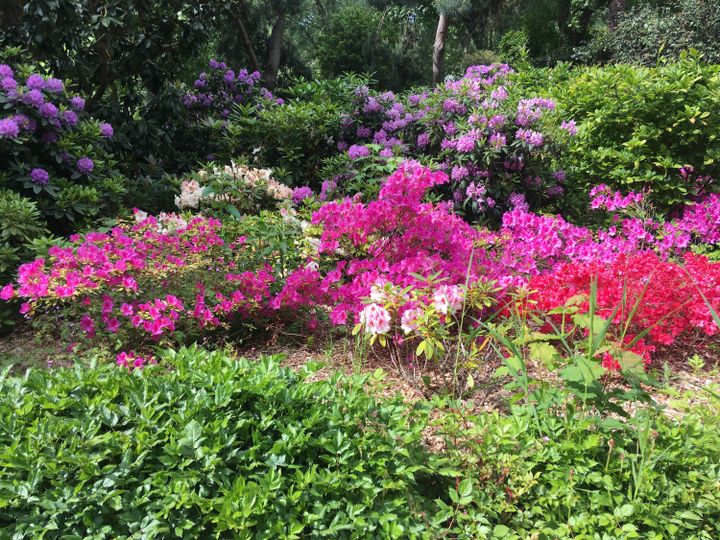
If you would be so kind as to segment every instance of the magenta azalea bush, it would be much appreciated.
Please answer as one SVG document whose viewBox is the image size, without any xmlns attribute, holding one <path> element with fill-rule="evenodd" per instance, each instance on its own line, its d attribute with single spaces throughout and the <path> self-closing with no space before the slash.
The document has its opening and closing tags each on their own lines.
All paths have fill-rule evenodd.
<svg viewBox="0 0 720 540">
<path fill-rule="evenodd" d="M 113 171 L 114 162 L 109 151 L 114 132 L 111 125 L 92 118 L 85 111 L 85 99 L 73 93 L 68 84 L 56 78 L 35 73 L 33 66 L 0 64 L 0 186 L 20 193 L 36 201 L 41 211 L 55 230 L 66 230 L 68 222 L 89 223 L 92 217 L 117 212 L 121 196 L 124 191 L 124 180 Z"/>
<path fill-rule="evenodd" d="M 59 329 L 68 342 L 83 345 L 122 343 L 139 351 L 158 344 L 171 344 L 196 339 L 217 328 L 229 329 L 234 321 L 253 321 L 265 309 L 270 295 L 269 285 L 276 279 L 267 268 L 245 268 L 243 254 L 248 249 L 242 236 L 229 243 L 220 236 L 221 223 L 216 219 L 195 217 L 187 221 L 175 214 L 149 217 L 137 211 L 136 224 L 117 227 L 106 233 L 93 232 L 72 237 L 73 247 L 51 247 L 47 260 L 42 258 L 21 266 L 16 284 L 4 287 L 0 292 L 0 298 L 7 300 L 15 298 L 22 300 L 21 310 L 37 327 L 53 334 Z"/>
</svg>

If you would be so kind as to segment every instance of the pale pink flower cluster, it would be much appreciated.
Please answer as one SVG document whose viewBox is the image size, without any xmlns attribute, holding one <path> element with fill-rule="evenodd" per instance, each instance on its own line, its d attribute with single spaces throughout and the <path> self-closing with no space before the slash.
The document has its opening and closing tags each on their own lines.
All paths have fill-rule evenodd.
<svg viewBox="0 0 720 540">
<path fill-rule="evenodd" d="M 402 314 L 401 319 L 401 328 L 405 334 L 415 331 L 418 327 L 418 319 L 422 318 L 423 312 L 422 308 L 417 307 L 408 309 Z"/>
<path fill-rule="evenodd" d="M 272 178 L 271 170 L 251 168 L 231 162 L 231 164 L 220 168 L 213 168 L 211 172 L 201 170 L 195 175 L 204 183 L 211 183 L 215 178 L 229 177 L 235 183 L 237 188 L 255 188 L 263 190 L 273 199 L 280 201 L 292 199 L 293 193 L 292 189 Z M 181 194 L 175 197 L 175 204 L 181 209 L 197 209 L 203 199 L 215 201 L 225 201 L 232 202 L 233 198 L 229 194 L 217 193 L 205 194 L 206 187 L 197 180 L 193 179 L 181 182 Z"/>
<path fill-rule="evenodd" d="M 196 180 L 186 180 L 181 183 L 181 191 L 180 195 L 175 197 L 175 203 L 178 208 L 183 209 L 197 209 L 202 198 L 204 189 Z"/>
<path fill-rule="evenodd" d="M 382 306 L 373 303 L 365 307 L 359 314 L 359 321 L 363 326 L 367 333 L 375 335 L 386 334 L 390 329 L 391 317 L 389 312 Z"/>
<path fill-rule="evenodd" d="M 441 285 L 433 292 L 433 299 L 436 310 L 442 314 L 454 314 L 462 308 L 464 298 L 464 294 L 461 288 L 455 285 Z"/>
</svg>

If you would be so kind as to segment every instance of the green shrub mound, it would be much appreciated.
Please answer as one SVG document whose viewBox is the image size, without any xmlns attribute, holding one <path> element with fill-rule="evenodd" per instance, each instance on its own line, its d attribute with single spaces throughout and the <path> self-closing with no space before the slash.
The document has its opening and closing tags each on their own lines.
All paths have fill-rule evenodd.
<svg viewBox="0 0 720 540">
<path fill-rule="evenodd" d="M 713 540 L 720 537 L 720 426 L 716 402 L 675 420 L 657 410 L 643 409 L 623 422 L 599 414 L 590 407 L 575 408 L 569 400 L 563 414 L 533 412 L 531 404 L 514 408 L 511 414 L 475 413 L 438 396 L 434 434 L 443 440 L 444 453 L 429 453 L 421 441 L 428 425 L 428 403 L 411 408 L 397 399 L 374 400 L 364 388 L 370 377 L 333 377 L 323 382 L 308 382 L 311 367 L 296 373 L 280 366 L 278 356 L 252 362 L 234 359 L 223 353 L 192 348 L 163 354 L 158 365 L 133 372 L 107 365 L 27 372 L 23 377 L 4 377 L 0 385 L 0 538 L 125 539 L 176 538 L 287 538 L 628 539 L 632 538 Z"/>
<path fill-rule="evenodd" d="M 566 416 L 542 413 L 536 417 L 524 406 L 509 416 L 493 413 L 479 415 L 454 412 L 443 416 L 441 431 L 448 442 L 447 458 L 474 483 L 467 482 L 465 492 L 450 497 L 460 508 L 441 502 L 435 519 L 454 516 L 459 538 L 549 539 L 653 539 L 713 540 L 720 537 L 720 423 L 716 401 L 714 408 L 697 408 L 677 421 L 660 411 L 641 411 L 624 422 L 594 415 L 588 410 L 569 408 Z"/>
<path fill-rule="evenodd" d="M 231 359 L 222 353 L 185 349 L 165 354 L 160 365 L 133 374 L 114 366 L 29 372 L 25 377 L 5 379 L 0 391 L 0 538 L 185 538 L 416 537 L 424 522 L 419 516 L 425 485 L 420 424 L 412 423 L 399 401 L 377 403 L 363 391 L 359 381 L 334 378 L 326 382 L 304 383 L 304 375 L 279 367 L 277 357 L 252 363 Z"/>
</svg>

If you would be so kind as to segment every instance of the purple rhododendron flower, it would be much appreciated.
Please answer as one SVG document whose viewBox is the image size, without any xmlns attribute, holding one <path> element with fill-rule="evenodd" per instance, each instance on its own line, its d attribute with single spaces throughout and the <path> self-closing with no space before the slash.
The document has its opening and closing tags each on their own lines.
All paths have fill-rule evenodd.
<svg viewBox="0 0 720 540">
<path fill-rule="evenodd" d="M 14 119 L 6 118 L 1 120 L 0 121 L 0 138 L 16 138 L 19 134 L 20 128 Z"/>
<path fill-rule="evenodd" d="M 47 102 L 40 105 L 39 110 L 40 115 L 46 118 L 53 118 L 57 117 L 59 111 L 57 107 L 51 103 Z"/>
<path fill-rule="evenodd" d="M 32 89 L 41 90 L 45 88 L 45 81 L 43 77 L 37 74 L 32 74 L 26 79 L 26 84 L 27 88 Z"/>
<path fill-rule="evenodd" d="M 50 92 L 55 93 L 62 93 L 64 90 L 64 86 L 63 82 L 59 79 L 52 77 L 47 79 L 45 83 L 45 89 Z"/>
<path fill-rule="evenodd" d="M 101 123 L 99 128 L 101 136 L 102 136 L 106 138 L 110 138 L 113 136 L 114 132 L 113 127 L 108 123 Z"/>
<path fill-rule="evenodd" d="M 459 165 L 452 168 L 451 174 L 451 178 L 456 181 L 462 180 L 464 178 L 468 176 L 469 172 L 467 168 L 463 166 Z"/>
<path fill-rule="evenodd" d="M 37 89 L 33 89 L 23 95 L 23 101 L 29 105 L 33 106 L 38 107 L 44 103 L 44 99 L 43 95 L 41 91 Z"/>
<path fill-rule="evenodd" d="M 307 186 L 304 186 L 293 189 L 292 200 L 295 205 L 299 204 L 305 199 L 313 196 L 313 190 Z"/>
<path fill-rule="evenodd" d="M 32 182 L 38 185 L 47 185 L 49 181 L 49 173 L 45 170 L 41 168 L 33 168 L 30 175 Z"/>
<path fill-rule="evenodd" d="M 45 143 L 48 144 L 54 144 L 58 142 L 59 138 L 58 134 L 56 132 L 52 131 L 44 131 L 41 136 L 41 140 Z"/>
<path fill-rule="evenodd" d="M 75 126 L 77 124 L 78 120 L 78 115 L 73 111 L 69 110 L 63 112 L 63 118 L 66 123 L 71 126 Z"/>
<path fill-rule="evenodd" d="M 0 64 L 0 78 L 11 78 L 15 75 L 11 67 L 6 64 Z"/>
<path fill-rule="evenodd" d="M 87 174 L 91 173 L 94 169 L 94 163 L 90 158 L 86 157 L 81 157 L 77 162 L 76 166 L 78 171 L 83 174 Z"/>
<path fill-rule="evenodd" d="M 474 151 L 476 139 L 472 134 L 467 134 L 460 137 L 457 141 L 456 149 L 460 152 L 467 153 Z"/>
<path fill-rule="evenodd" d="M 367 146 L 361 145 L 352 145 L 348 150 L 348 155 L 352 160 L 357 159 L 361 157 L 365 157 L 370 155 L 370 150 Z"/>
<path fill-rule="evenodd" d="M 18 85 L 14 78 L 10 77 L 4 77 L 0 82 L 0 88 L 5 91 L 9 91 L 16 90 Z"/>
<path fill-rule="evenodd" d="M 76 111 L 81 111 L 84 109 L 85 105 L 85 101 L 82 97 L 78 96 L 74 96 L 70 101 L 72 108 Z"/>
<path fill-rule="evenodd" d="M 564 121 L 562 122 L 560 127 L 565 130 L 572 136 L 576 135 L 578 131 L 575 120 L 571 120 L 569 121 Z"/>
</svg>

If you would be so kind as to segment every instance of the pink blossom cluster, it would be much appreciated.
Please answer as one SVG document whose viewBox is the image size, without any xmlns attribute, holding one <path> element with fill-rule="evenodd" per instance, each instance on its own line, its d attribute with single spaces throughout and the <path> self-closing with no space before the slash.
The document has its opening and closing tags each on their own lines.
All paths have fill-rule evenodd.
<svg viewBox="0 0 720 540">
<path fill-rule="evenodd" d="M 196 334 L 203 329 L 221 326 L 237 318 L 245 320 L 259 315 L 266 307 L 274 277 L 269 268 L 246 270 L 242 268 L 244 241 L 242 237 L 228 245 L 220 235 L 221 222 L 212 218 L 194 217 L 176 229 L 168 229 L 154 217 L 148 217 L 133 225 L 114 228 L 107 233 L 92 232 L 72 237 L 73 247 L 51 247 L 48 260 L 41 258 L 19 267 L 17 282 L 3 287 L 1 297 L 6 300 L 17 298 L 22 300 L 21 312 L 32 320 L 44 321 L 55 316 L 61 317 L 60 323 L 79 329 L 88 340 L 120 334 L 121 339 L 134 336 L 133 340 L 157 342 L 163 337 L 171 343 L 177 332 Z"/>
<path fill-rule="evenodd" d="M 129 369 L 141 369 L 147 365 L 158 363 L 155 357 L 151 355 L 141 356 L 133 352 L 128 352 L 122 351 L 116 355 L 116 364 L 121 367 Z"/>
<path fill-rule="evenodd" d="M 592 209 L 603 209 L 612 212 L 640 205 L 645 200 L 645 193 L 641 192 L 630 192 L 624 196 L 618 191 L 613 192 L 611 188 L 605 184 L 600 184 L 591 189 L 590 194 L 590 205 Z"/>
<path fill-rule="evenodd" d="M 390 313 L 383 306 L 373 303 L 365 307 L 358 315 L 359 322 L 367 333 L 375 335 L 385 334 L 390 331 L 391 318 Z"/>
</svg>

